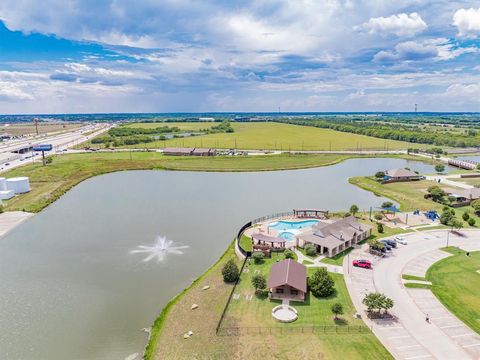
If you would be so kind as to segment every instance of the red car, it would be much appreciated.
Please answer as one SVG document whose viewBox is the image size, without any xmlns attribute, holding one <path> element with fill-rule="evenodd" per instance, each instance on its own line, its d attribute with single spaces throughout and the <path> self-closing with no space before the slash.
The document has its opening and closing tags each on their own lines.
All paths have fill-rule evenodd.
<svg viewBox="0 0 480 360">
<path fill-rule="evenodd" d="M 354 260 L 353 262 L 353 266 L 369 269 L 373 268 L 372 267 L 372 265 L 370 261 L 368 260 Z"/>
</svg>

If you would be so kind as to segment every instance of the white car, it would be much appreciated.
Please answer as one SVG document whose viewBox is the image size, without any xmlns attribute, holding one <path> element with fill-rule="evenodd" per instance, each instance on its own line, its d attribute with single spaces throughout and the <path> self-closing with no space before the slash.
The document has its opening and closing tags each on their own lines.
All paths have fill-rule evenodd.
<svg viewBox="0 0 480 360">
<path fill-rule="evenodd" d="M 406 239 L 403 237 L 397 236 L 393 239 L 398 243 L 403 245 L 407 245 L 408 243 Z"/>
</svg>

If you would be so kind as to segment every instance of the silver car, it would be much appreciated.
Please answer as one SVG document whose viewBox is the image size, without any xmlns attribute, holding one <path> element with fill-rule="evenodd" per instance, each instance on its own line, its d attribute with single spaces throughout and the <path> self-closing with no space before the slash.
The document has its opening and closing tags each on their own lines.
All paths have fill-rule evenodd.
<svg viewBox="0 0 480 360">
<path fill-rule="evenodd" d="M 399 236 L 397 236 L 393 239 L 398 243 L 403 245 L 407 245 L 408 244 L 407 240 L 403 237 Z"/>
</svg>

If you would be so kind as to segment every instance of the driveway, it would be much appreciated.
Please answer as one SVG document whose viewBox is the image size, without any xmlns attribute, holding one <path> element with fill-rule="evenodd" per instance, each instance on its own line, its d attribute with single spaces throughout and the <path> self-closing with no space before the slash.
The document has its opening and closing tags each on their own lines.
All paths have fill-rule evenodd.
<svg viewBox="0 0 480 360">
<path fill-rule="evenodd" d="M 394 317 L 388 320 L 366 321 L 378 338 L 397 359 L 480 359 L 480 337 L 462 323 L 445 308 L 429 290 L 404 288 L 401 278 L 402 273 L 423 276 L 430 265 L 448 255 L 438 250 L 446 245 L 446 231 L 426 231 L 403 235 L 410 244 L 398 248 L 387 258 L 379 259 L 365 253 L 366 247 L 352 251 L 350 260 L 358 258 L 370 258 L 374 265 L 374 271 L 351 267 L 348 257 L 344 261 L 344 272 L 347 286 L 357 311 L 363 315 L 365 308 L 361 302 L 366 292 L 377 291 L 383 293 L 394 300 L 395 305 L 391 313 Z M 470 250 L 480 250 L 480 231 L 463 231 L 466 237 L 450 236 L 450 245 Z M 429 323 L 425 321 L 427 313 L 431 319 Z"/>
</svg>

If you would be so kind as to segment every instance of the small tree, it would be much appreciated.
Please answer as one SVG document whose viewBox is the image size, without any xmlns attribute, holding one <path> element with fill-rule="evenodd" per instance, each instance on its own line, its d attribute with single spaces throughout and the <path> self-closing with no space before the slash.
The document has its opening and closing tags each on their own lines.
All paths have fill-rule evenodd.
<svg viewBox="0 0 480 360">
<path fill-rule="evenodd" d="M 394 301 L 383 294 L 376 292 L 374 293 L 370 293 L 366 294 L 362 302 L 367 308 L 368 312 L 379 312 L 384 309 L 387 313 L 394 305 Z"/>
<path fill-rule="evenodd" d="M 263 252 L 257 251 L 255 252 L 253 252 L 252 257 L 253 259 L 255 264 L 259 264 L 263 262 L 265 256 Z"/>
<path fill-rule="evenodd" d="M 465 221 L 468 221 L 470 217 L 469 213 L 467 212 L 469 211 L 465 211 L 462 215 L 462 219 Z"/>
<path fill-rule="evenodd" d="M 354 217 L 356 214 L 357 212 L 358 214 L 359 208 L 357 205 L 353 204 L 354 205 L 351 205 L 349 213 L 350 212 Z"/>
<path fill-rule="evenodd" d="M 340 303 L 335 303 L 331 306 L 331 310 L 334 315 L 334 319 L 336 320 L 338 319 L 338 315 L 342 315 L 344 313 L 343 309 L 343 305 Z"/>
<path fill-rule="evenodd" d="M 374 216 L 375 220 L 379 221 L 382 220 L 383 216 L 381 213 L 378 212 L 374 214 Z"/>
<path fill-rule="evenodd" d="M 463 228 L 463 222 L 459 220 L 455 219 L 453 219 L 449 224 L 452 228 L 453 229 L 457 231 Z"/>
<path fill-rule="evenodd" d="M 284 255 L 285 259 L 294 259 L 295 257 L 295 255 L 293 251 L 289 249 L 287 249 L 284 251 Z"/>
<path fill-rule="evenodd" d="M 476 214 L 480 213 L 480 199 L 479 199 L 477 200 L 472 201 L 470 205 L 472 206 Z"/>
<path fill-rule="evenodd" d="M 335 290 L 334 285 L 334 281 L 325 268 L 322 267 L 317 269 L 309 280 L 309 284 L 312 294 L 316 297 L 327 297 L 333 294 Z"/>
<path fill-rule="evenodd" d="M 472 217 L 470 218 L 469 218 L 468 222 L 469 226 L 473 226 L 471 227 L 475 226 L 476 220 Z"/>
<path fill-rule="evenodd" d="M 222 273 L 224 281 L 229 283 L 236 282 L 239 278 L 240 275 L 239 270 L 237 265 L 233 259 L 229 259 L 225 264 L 222 269 Z"/>
<path fill-rule="evenodd" d="M 258 294 L 262 292 L 266 289 L 267 283 L 265 276 L 262 274 L 256 274 L 252 276 L 251 281 L 252 285 L 255 289 L 255 293 Z"/>
<path fill-rule="evenodd" d="M 393 207 L 394 204 L 392 202 L 388 201 L 384 202 L 383 202 L 381 206 L 384 209 Z"/>
<path fill-rule="evenodd" d="M 480 171 L 480 163 L 479 164 L 478 163 L 476 167 L 478 171 L 479 169 Z"/>
<path fill-rule="evenodd" d="M 311 244 L 306 244 L 304 248 L 306 255 L 313 257 L 317 255 L 317 251 L 315 245 Z"/>
<path fill-rule="evenodd" d="M 385 176 L 385 172 L 381 171 L 379 171 L 375 173 L 375 177 L 378 179 L 383 179 Z"/>
<path fill-rule="evenodd" d="M 431 185 L 427 190 L 427 191 L 431 196 L 433 201 L 440 202 L 438 201 L 442 200 L 445 195 L 445 193 L 440 187 L 436 185 Z"/>
<path fill-rule="evenodd" d="M 382 233 L 384 232 L 384 228 L 382 223 L 377 223 L 377 229 L 378 233 Z"/>
<path fill-rule="evenodd" d="M 394 304 L 394 303 L 393 299 L 391 299 L 382 294 L 382 302 L 381 306 L 384 311 L 388 313 L 389 310 L 393 308 Z"/>
<path fill-rule="evenodd" d="M 435 171 L 439 173 L 441 173 L 445 170 L 445 166 L 442 164 L 439 164 L 435 165 Z"/>
</svg>

